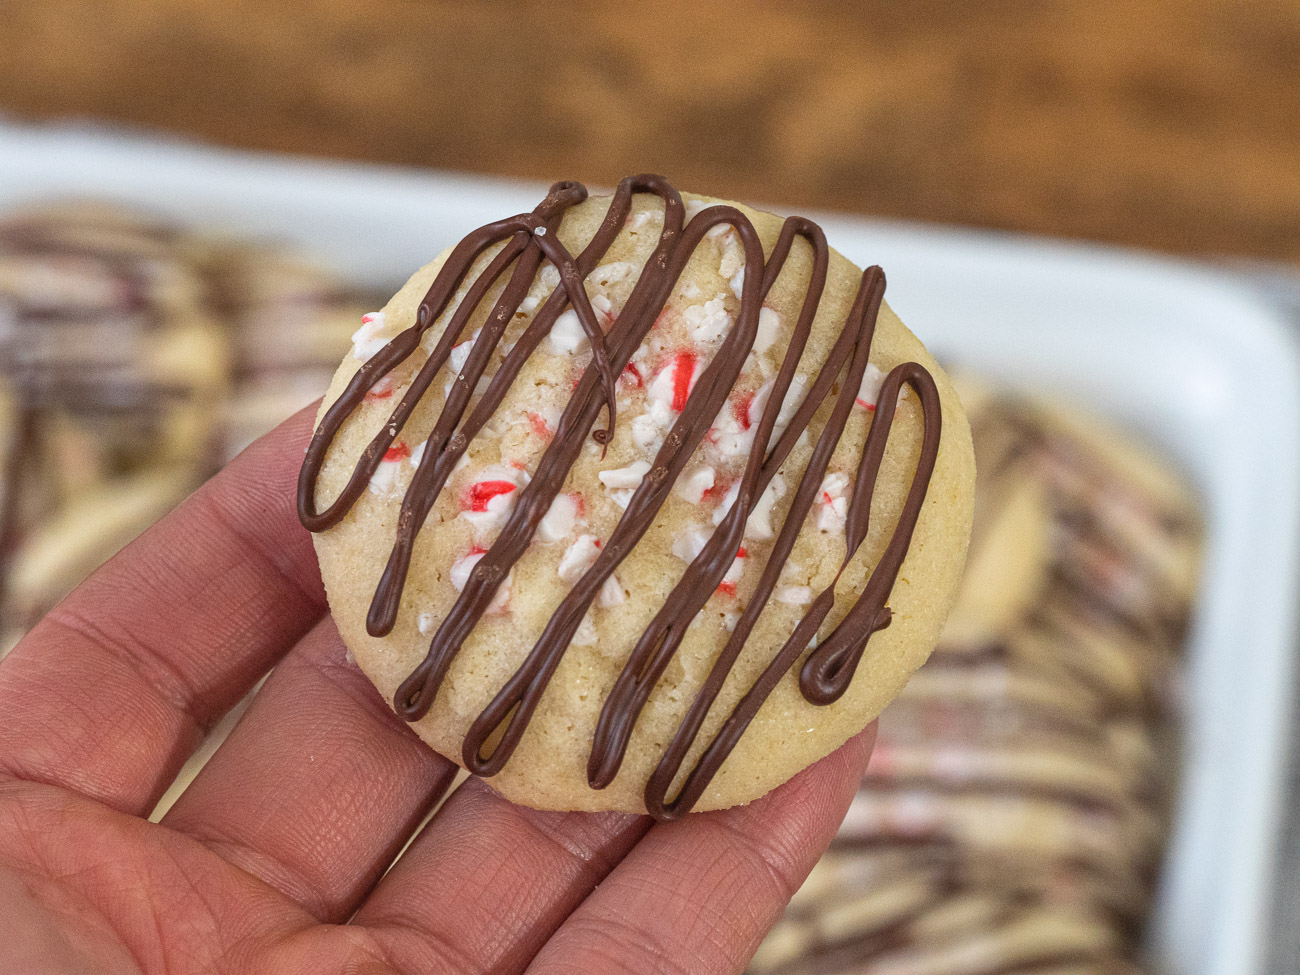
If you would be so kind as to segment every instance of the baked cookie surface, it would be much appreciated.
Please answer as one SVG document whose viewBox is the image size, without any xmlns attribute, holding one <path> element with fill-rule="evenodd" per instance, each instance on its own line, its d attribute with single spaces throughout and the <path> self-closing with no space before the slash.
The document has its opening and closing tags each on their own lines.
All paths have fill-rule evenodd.
<svg viewBox="0 0 1300 975">
<path fill-rule="evenodd" d="M 299 508 L 313 532 L 334 619 L 361 669 L 433 749 L 483 775 L 511 800 L 539 808 L 651 812 L 664 817 L 752 801 L 843 743 L 876 716 L 933 648 L 959 580 L 970 530 L 974 469 L 969 429 L 954 389 L 927 351 L 880 299 L 885 282 L 878 268 L 864 273 L 826 246 L 814 224 L 677 192 L 655 177 L 624 181 L 615 196 L 588 198 L 577 184 L 558 184 L 535 212 L 485 228 L 418 271 L 381 311 L 367 316 L 330 387 L 304 471 Z M 580 284 L 587 300 L 568 303 L 565 282 Z"/>
</svg>

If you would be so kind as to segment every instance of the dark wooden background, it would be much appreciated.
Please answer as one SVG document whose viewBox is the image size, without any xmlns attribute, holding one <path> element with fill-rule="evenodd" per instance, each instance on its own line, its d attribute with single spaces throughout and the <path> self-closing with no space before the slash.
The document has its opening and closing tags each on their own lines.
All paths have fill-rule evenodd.
<svg viewBox="0 0 1300 975">
<path fill-rule="evenodd" d="M 768 2 L 528 3 L 521 0 L 0 0 L 0 112 L 31 119 L 95 117 L 241 146 L 543 178 L 570 176 L 608 184 L 627 172 L 658 169 L 688 188 L 762 201 L 1092 238 L 1184 252 L 1267 256 L 1300 263 L 1300 3 L 1293 0 L 913 0 Z"/>
</svg>

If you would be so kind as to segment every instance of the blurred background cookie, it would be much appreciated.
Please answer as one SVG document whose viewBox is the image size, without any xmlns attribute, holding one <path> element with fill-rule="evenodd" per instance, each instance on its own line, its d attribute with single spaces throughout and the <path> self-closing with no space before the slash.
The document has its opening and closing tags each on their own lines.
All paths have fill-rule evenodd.
<svg viewBox="0 0 1300 975">
<path fill-rule="evenodd" d="M 914 975 L 990 975 L 1003 972 L 1131 972 L 1169 822 L 1178 748 L 1180 649 L 1198 575 L 1202 542 L 1200 505 L 1177 472 L 1097 417 L 986 387 L 968 375 L 956 378 L 971 419 L 978 466 L 975 523 L 966 579 L 936 652 L 882 716 L 877 749 L 837 840 L 754 959 L 751 971 L 767 973 L 906 973 Z"/>
</svg>

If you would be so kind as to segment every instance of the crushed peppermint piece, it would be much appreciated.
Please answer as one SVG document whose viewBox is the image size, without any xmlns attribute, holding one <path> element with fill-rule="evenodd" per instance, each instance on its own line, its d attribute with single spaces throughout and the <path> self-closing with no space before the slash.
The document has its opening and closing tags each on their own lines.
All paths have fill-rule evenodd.
<svg viewBox="0 0 1300 975">
<path fill-rule="evenodd" d="M 838 472 L 832 472 L 823 479 L 817 498 L 818 511 L 817 520 L 817 530 L 824 533 L 838 533 L 843 531 L 846 521 L 848 501 L 846 496 L 849 480 L 845 474 Z"/>
<path fill-rule="evenodd" d="M 683 410 L 696 381 L 696 357 L 693 353 L 683 352 L 674 355 L 667 366 L 660 370 L 649 386 L 647 394 L 653 404 L 660 404 L 677 413 Z"/>
<path fill-rule="evenodd" d="M 776 474 L 756 503 L 747 521 L 744 533 L 745 537 L 760 540 L 772 539 L 775 533 L 771 523 L 771 515 L 774 504 L 785 493 L 786 487 L 784 479 L 780 474 Z"/>
<path fill-rule="evenodd" d="M 721 618 L 724 628 L 729 632 L 734 632 L 739 620 L 740 614 L 732 611 L 729 611 L 722 614 Z"/>
<path fill-rule="evenodd" d="M 693 342 L 707 345 L 716 343 L 724 337 L 732 324 L 731 314 L 727 312 L 723 298 L 719 296 L 709 300 L 702 305 L 691 305 L 681 314 Z"/>
<path fill-rule="evenodd" d="M 417 629 L 421 635 L 427 635 L 433 631 L 435 624 L 435 616 L 431 613 L 426 612 L 418 614 L 417 621 Z"/>
<path fill-rule="evenodd" d="M 633 440 L 640 448 L 648 450 L 652 449 L 657 450 L 661 442 L 661 429 L 654 416 L 648 412 L 632 418 L 631 429 Z"/>
<path fill-rule="evenodd" d="M 607 326 L 614 318 L 613 305 L 610 299 L 606 296 L 602 294 L 598 294 L 590 298 L 590 303 L 593 309 L 600 318 L 602 318 Z"/>
<path fill-rule="evenodd" d="M 757 333 L 754 345 L 754 349 L 759 352 L 765 352 L 775 343 L 780 330 L 780 317 L 774 309 L 765 304 L 760 309 L 757 327 Z"/>
<path fill-rule="evenodd" d="M 411 450 L 404 441 L 397 441 L 385 451 L 384 458 L 384 462 L 395 462 L 410 456 Z"/>
<path fill-rule="evenodd" d="M 699 527 L 694 527 L 677 534 L 672 546 L 672 553 L 683 561 L 689 563 L 699 556 L 710 536 L 708 531 Z"/>
<path fill-rule="evenodd" d="M 573 355 L 587 347 L 588 340 L 575 310 L 569 308 L 559 316 L 553 324 L 548 335 L 548 345 L 552 352 L 558 355 Z"/>
<path fill-rule="evenodd" d="M 598 642 L 598 633 L 589 612 L 583 618 L 570 642 L 578 646 L 591 646 Z"/>
<path fill-rule="evenodd" d="M 562 581 L 571 584 L 575 584 L 594 563 L 599 555 L 600 543 L 598 538 L 591 534 L 582 534 L 567 548 L 557 568 L 557 574 Z"/>
<path fill-rule="evenodd" d="M 775 598 L 778 602 L 789 605 L 798 606 L 806 605 L 812 601 L 812 588 L 805 586 L 784 586 L 777 589 L 775 593 Z"/>
<path fill-rule="evenodd" d="M 390 372 L 379 379 L 365 395 L 365 399 L 372 401 L 382 400 L 391 397 L 397 385 L 397 380 L 395 374 Z"/>
<path fill-rule="evenodd" d="M 553 408 L 548 408 L 543 410 L 527 411 L 525 415 L 532 432 L 540 438 L 549 440 L 553 437 L 560 417 L 560 410 Z"/>
<path fill-rule="evenodd" d="M 673 490 L 682 498 L 692 504 L 700 504 L 715 485 L 715 472 L 713 467 L 704 464 L 678 480 Z"/>
<path fill-rule="evenodd" d="M 635 489 L 640 485 L 645 475 L 651 468 L 650 463 L 639 459 L 626 467 L 602 471 L 597 476 L 608 489 Z"/>
<path fill-rule="evenodd" d="M 624 368 L 619 380 L 620 384 L 624 385 L 631 388 L 639 388 L 643 387 L 644 383 L 643 375 L 637 365 L 633 362 L 629 362 Z"/>
<path fill-rule="evenodd" d="M 539 525 L 539 532 L 544 540 L 554 542 L 563 540 L 569 536 L 582 514 L 582 500 L 580 495 L 569 493 L 562 493 L 555 497 Z"/>
<path fill-rule="evenodd" d="M 885 375 L 874 363 L 868 362 L 866 366 L 855 402 L 859 406 L 869 411 L 874 411 Z"/>
<path fill-rule="evenodd" d="M 473 569 L 486 553 L 486 551 L 476 546 L 470 549 L 468 553 L 454 562 L 449 571 L 449 577 L 457 592 L 463 592 Z"/>
<path fill-rule="evenodd" d="M 385 327 L 386 315 L 381 311 L 362 315 L 362 325 L 351 337 L 354 358 L 361 361 L 367 361 L 385 347 L 389 340 L 380 336 Z"/>
<path fill-rule="evenodd" d="M 737 553 L 731 565 L 717 587 L 718 591 L 728 596 L 735 596 L 737 589 L 737 585 L 743 576 L 745 559 L 748 553 L 742 546 Z"/>
<path fill-rule="evenodd" d="M 738 234 L 730 225 L 720 224 L 711 229 L 710 235 L 720 228 L 724 228 L 719 235 L 722 249 L 719 266 L 719 275 L 724 279 L 733 280 L 738 273 L 743 275 L 745 264 L 744 250 Z M 737 292 L 737 298 L 739 294 L 733 283 L 732 290 Z"/>
<path fill-rule="evenodd" d="M 597 599 L 597 605 L 603 608 L 608 608 L 626 603 L 627 595 L 616 575 L 611 575 L 603 584 Z"/>
<path fill-rule="evenodd" d="M 703 210 L 713 205 L 708 200 L 688 200 L 684 202 L 685 215 L 685 219 L 684 223 L 688 223 Z"/>
<path fill-rule="evenodd" d="M 474 512 L 486 511 L 493 500 L 516 490 L 516 484 L 510 481 L 502 480 L 487 480 L 476 482 L 471 485 L 467 494 L 468 510 Z"/>
<path fill-rule="evenodd" d="M 474 569 L 487 552 L 475 545 L 466 554 L 454 562 L 449 571 L 449 577 L 455 589 L 462 593 Z M 509 600 L 512 586 L 513 570 L 510 570 L 500 584 L 486 612 L 492 614 L 504 611 Z"/>
<path fill-rule="evenodd" d="M 729 278 L 729 286 L 738 301 L 742 299 L 745 274 L 745 269 L 743 266 Z"/>
<path fill-rule="evenodd" d="M 630 262 L 616 261 L 597 266 L 585 279 L 587 283 L 603 288 L 607 288 L 611 285 L 618 283 L 635 276 L 638 272 L 637 266 Z"/>
</svg>

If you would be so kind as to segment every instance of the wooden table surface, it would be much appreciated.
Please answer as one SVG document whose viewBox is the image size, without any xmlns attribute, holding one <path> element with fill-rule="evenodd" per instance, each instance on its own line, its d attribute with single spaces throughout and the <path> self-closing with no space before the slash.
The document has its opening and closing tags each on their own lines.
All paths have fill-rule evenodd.
<svg viewBox="0 0 1300 975">
<path fill-rule="evenodd" d="M 1300 263 L 1300 3 L 1295 0 L 987 0 L 973 5 L 945 0 L 631 3 L 416 0 L 8 0 L 0 25 L 0 111 L 23 118 L 95 117 L 241 146 L 550 179 L 571 176 L 608 185 L 625 173 L 657 169 L 688 188 L 751 200 L 1090 238 L 1183 252 L 1263 256 Z"/>
</svg>

